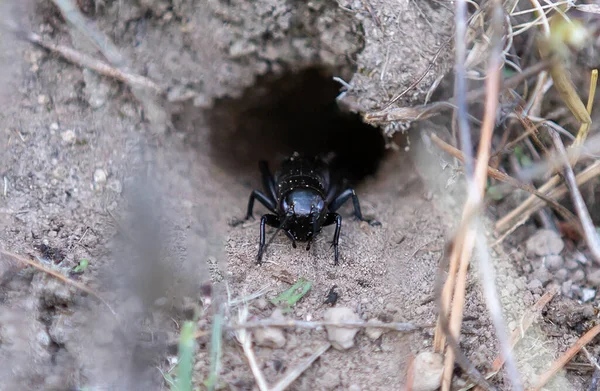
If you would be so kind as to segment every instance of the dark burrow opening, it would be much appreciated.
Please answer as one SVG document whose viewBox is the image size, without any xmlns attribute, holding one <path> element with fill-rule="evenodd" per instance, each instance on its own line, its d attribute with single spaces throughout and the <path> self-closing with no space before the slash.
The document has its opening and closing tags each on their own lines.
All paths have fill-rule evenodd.
<svg viewBox="0 0 600 391">
<path fill-rule="evenodd" d="M 223 99 L 216 102 L 210 113 L 210 152 L 214 161 L 227 172 L 245 181 L 259 179 L 258 160 L 268 160 L 273 170 L 285 158 L 295 152 L 312 155 L 332 153 L 336 155 L 337 169 L 341 169 L 349 181 L 356 185 L 367 176 L 374 175 L 386 153 L 386 141 L 380 130 L 363 123 L 359 115 L 343 111 L 337 104 L 336 97 L 341 93 L 340 84 L 333 79 L 333 74 L 327 70 L 319 68 L 312 68 L 297 72 L 290 72 L 279 76 L 269 75 L 260 78 L 237 99 Z"/>
</svg>

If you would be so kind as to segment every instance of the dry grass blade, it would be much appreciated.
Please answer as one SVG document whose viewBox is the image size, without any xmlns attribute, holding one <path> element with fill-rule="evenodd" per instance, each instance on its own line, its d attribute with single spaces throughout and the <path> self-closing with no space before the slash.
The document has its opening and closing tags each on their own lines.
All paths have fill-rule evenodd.
<svg viewBox="0 0 600 391">
<path fill-rule="evenodd" d="M 544 201 L 558 213 L 576 229 L 583 235 L 583 229 L 573 214 L 567 209 L 546 195 L 537 190 L 532 186 L 521 182 L 503 172 L 488 166 L 488 176 L 530 193 Z M 442 149 L 460 161 L 464 161 L 464 157 L 461 151 L 448 144 L 435 135 L 431 135 L 431 140 Z"/>
<path fill-rule="evenodd" d="M 504 232 L 510 229 L 513 221 L 522 219 L 530 216 L 544 206 L 535 196 L 530 196 L 529 198 L 503 218 L 496 223 L 495 228 L 497 232 Z M 566 186 L 562 185 L 550 191 L 559 181 L 559 176 L 557 175 L 545 184 L 538 190 L 541 192 L 546 192 L 549 198 L 558 199 L 566 195 L 567 191 Z M 575 177 L 576 183 L 579 186 L 583 185 L 600 174 L 600 161 L 595 161 L 595 162 Z"/>
<path fill-rule="evenodd" d="M 250 332 L 246 328 L 242 328 L 236 331 L 236 338 L 240 343 L 248 361 L 248 363 L 256 381 L 256 383 L 260 391 L 268 391 L 269 387 L 259 366 L 256 357 L 252 348 L 252 337 Z M 248 308 L 244 306 L 239 311 L 239 322 L 244 323 L 248 316 Z"/>
<path fill-rule="evenodd" d="M 320 347 L 309 357 L 298 366 L 288 371 L 281 380 L 272 387 L 270 391 L 283 391 L 288 387 L 305 371 L 324 353 L 331 347 L 331 344 L 327 343 Z"/>
<path fill-rule="evenodd" d="M 460 348 L 458 341 L 454 338 L 450 330 L 448 320 L 448 316 L 441 304 L 442 295 L 440 291 L 442 286 L 443 276 L 441 272 L 443 269 L 442 264 L 446 262 L 439 262 L 440 266 L 434 287 L 434 296 L 436 299 L 436 303 L 439 309 L 438 327 L 445 336 L 445 339 L 447 339 L 448 345 L 455 357 L 456 362 L 461 368 L 468 379 L 475 384 L 479 386 L 482 390 L 489 391 L 494 391 L 497 389 L 492 385 L 486 379 L 469 360 Z M 440 260 L 446 260 L 445 254 L 441 254 Z M 456 238 L 455 242 L 463 242 L 462 238 Z M 466 221 L 470 221 L 475 216 L 468 216 Z M 464 229 L 459 232 L 466 232 Z"/>
<path fill-rule="evenodd" d="M 97 299 L 105 305 L 109 310 L 112 314 L 116 316 L 116 312 L 112 308 L 105 299 L 102 298 L 98 293 L 84 285 L 67 277 L 36 262 L 28 259 L 17 254 L 2 250 L 0 250 L 0 254 L 11 258 L 26 265 L 31 266 L 62 281 L 67 284 L 75 287 L 80 290 L 89 294 Z"/>
<path fill-rule="evenodd" d="M 586 333 L 578 340 L 560 357 L 555 361 L 547 371 L 540 376 L 536 384 L 532 389 L 534 391 L 538 391 L 542 389 L 546 383 L 568 363 L 583 347 L 594 339 L 600 332 L 600 325 L 596 325 Z"/>
<path fill-rule="evenodd" d="M 577 29 L 577 26 L 570 23 L 562 17 L 558 16 L 552 20 L 551 27 L 551 39 L 541 39 L 538 46 L 540 50 L 541 57 L 545 59 L 555 58 L 549 70 L 555 86 L 564 102 L 579 122 L 583 124 L 591 124 L 591 118 L 586 108 L 580 98 L 565 66 L 558 53 L 562 53 L 568 43 L 579 44 L 579 42 L 566 42 L 568 35 L 564 35 L 564 29 Z M 578 35 L 573 32 L 573 36 Z"/>
<path fill-rule="evenodd" d="M 527 129 L 526 132 L 521 133 L 518 137 L 502 146 L 502 147 L 491 155 L 491 158 L 494 158 L 503 153 L 510 150 L 519 143 L 532 134 L 537 131 L 537 126 L 535 125 Z"/>
<path fill-rule="evenodd" d="M 510 339 L 510 344 L 512 350 L 516 345 L 524 336 L 524 335 L 533 323 L 536 317 L 540 316 L 543 309 L 555 296 L 559 291 L 559 287 L 554 287 L 548 291 L 529 309 L 526 312 L 522 317 L 519 327 L 512 332 Z M 505 363 L 505 359 L 503 355 L 499 354 L 494 361 L 492 365 L 492 369 L 486 374 L 485 378 L 488 379 L 495 375 L 502 367 Z M 474 390 L 482 390 L 478 385 Z"/>
<path fill-rule="evenodd" d="M 498 105 L 498 98 L 500 86 L 500 41 L 501 28 L 496 24 L 495 29 L 495 41 L 488 67 L 488 76 L 486 80 L 486 88 L 485 109 L 475 170 L 473 178 L 467 181 L 468 190 L 467 199 L 463 211 L 463 217 L 479 209 L 482 202 L 487 176 L 487 171 L 490 154 L 492 134 L 495 127 L 495 122 Z M 459 265 L 455 287 L 450 275 L 444 289 L 447 294 L 442 297 L 442 309 L 446 314 L 452 297 L 452 310 L 450 314 L 450 333 L 458 341 L 463 315 L 466 286 L 466 281 L 469 263 L 475 240 L 476 233 L 472 224 L 465 225 L 466 233 L 464 237 L 464 242 L 455 244 L 451 257 L 451 262 L 459 259 Z M 446 391 L 450 389 L 452 375 L 454 367 L 454 355 L 452 351 L 448 351 L 445 359 L 442 383 L 442 391 Z M 498 12 L 502 12 L 500 3 L 494 3 L 494 16 L 496 21 Z M 468 163 L 469 155 L 465 153 L 465 157 Z M 454 295 L 449 294 L 454 286 Z M 498 23 L 502 23 L 503 17 Z"/>
<path fill-rule="evenodd" d="M 533 214 L 528 211 L 535 205 L 536 199 L 534 196 L 530 196 L 516 208 L 504 217 L 496 222 L 495 229 L 499 232 L 506 231 L 511 225 L 513 220 L 517 218 L 521 219 L 524 213 Z M 585 130 L 583 122 L 577 137 L 582 139 L 579 143 L 577 141 L 571 146 L 569 156 L 569 162 L 573 165 L 578 159 L 583 143 L 587 137 L 587 132 L 582 134 L 582 130 Z M 595 93 L 595 89 L 597 78 L 597 70 L 592 71 L 590 90 L 586 109 L 590 115 L 591 114 Z M 560 179 L 558 175 L 555 175 L 539 188 L 540 193 L 547 193 L 559 183 Z M 560 159 L 560 154 L 557 158 Z"/>
<path fill-rule="evenodd" d="M 496 287 L 496 280 L 489 249 L 487 245 L 486 237 L 483 233 L 485 229 L 479 220 L 479 233 L 476 238 L 476 248 L 480 267 L 479 267 L 482 283 L 482 287 L 487 307 L 495 329 L 501 352 L 506 362 L 508 378 L 513 390 L 522 391 L 523 389 L 516 363 L 512 353 L 512 348 L 502 311 L 502 307 Z"/>
<path fill-rule="evenodd" d="M 511 346 L 513 349 L 516 345 L 523 337 L 526 332 L 531 326 L 536 317 L 540 316 L 542 310 L 556 295 L 559 291 L 559 287 L 554 287 L 548 291 L 522 316 L 519 328 L 514 330 L 511 336 Z M 492 372 L 497 372 L 503 365 L 505 361 L 504 356 L 500 355 L 494 360 L 492 367 Z"/>
<path fill-rule="evenodd" d="M 569 190 L 576 210 L 584 230 L 586 242 L 591 253 L 597 264 L 600 264 L 600 241 L 594 225 L 592 221 L 588 210 L 577 186 L 574 173 L 570 165 L 566 151 L 559 134 L 555 130 L 550 130 L 550 135 L 557 150 L 563 156 L 564 170 L 563 172 L 566 185 Z"/>
<path fill-rule="evenodd" d="M 413 389 L 414 380 L 415 376 L 415 367 L 414 363 L 415 357 L 412 353 L 409 358 L 407 369 L 404 391 L 412 391 Z"/>
<path fill-rule="evenodd" d="M 120 68 L 125 65 L 125 60 L 117 48 L 106 36 L 96 29 L 90 24 L 79 10 L 75 1 L 71 0 L 53 0 L 53 3 L 59 8 L 65 19 L 75 27 L 79 32 L 87 37 L 102 53 L 110 63 Z"/>
<path fill-rule="evenodd" d="M 572 146 L 575 150 L 574 156 L 571 156 L 570 161 L 571 166 L 574 166 L 577 161 L 578 161 L 580 148 L 583 144 L 587 138 L 591 125 L 591 121 L 589 122 L 583 122 L 581 125 L 576 138 Z M 587 104 L 586 108 L 589 115 L 591 116 L 596 89 L 597 82 L 598 78 L 598 70 L 594 69 L 591 74 L 590 87 Z"/>
</svg>

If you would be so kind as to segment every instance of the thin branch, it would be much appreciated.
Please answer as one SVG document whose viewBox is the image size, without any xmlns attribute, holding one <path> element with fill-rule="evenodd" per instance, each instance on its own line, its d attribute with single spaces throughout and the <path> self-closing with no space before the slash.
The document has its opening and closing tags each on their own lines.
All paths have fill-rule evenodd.
<svg viewBox="0 0 600 391">
<path fill-rule="evenodd" d="M 503 232 L 510 228 L 512 221 L 530 216 L 544 206 L 535 196 L 531 196 L 495 224 L 495 230 L 499 232 Z M 557 174 L 537 190 L 542 192 L 554 199 L 558 199 L 567 194 L 567 189 L 564 185 L 554 188 L 559 182 L 559 177 Z M 586 183 L 600 174 L 600 160 L 597 160 L 575 177 L 577 185 L 580 186 Z"/>
<path fill-rule="evenodd" d="M 461 148 L 465 154 L 465 169 L 468 177 L 472 176 L 473 171 L 473 154 L 472 150 L 473 146 L 467 116 L 467 76 L 465 67 L 466 55 L 467 6 L 465 0 L 458 0 L 456 3 L 455 22 L 455 96 L 457 108 L 457 122 Z"/>
<path fill-rule="evenodd" d="M 566 208 L 551 198 L 536 189 L 532 186 L 524 183 L 514 178 L 503 172 L 488 166 L 487 171 L 488 176 L 530 193 L 544 201 L 566 220 L 569 222 L 583 235 L 583 229 L 573 214 Z M 441 139 L 436 135 L 432 133 L 431 139 L 437 146 L 462 162 L 464 161 L 464 157 L 461 151 L 452 146 Z"/>
<path fill-rule="evenodd" d="M 4 255 L 29 266 L 31 266 L 37 269 L 58 279 L 67 284 L 75 287 L 80 290 L 89 294 L 104 304 L 115 317 L 116 313 L 112 308 L 108 302 L 104 299 L 96 292 L 90 288 L 61 274 L 42 265 L 37 262 L 33 261 L 14 253 L 2 250 L 0 250 L 0 254 Z"/>
<path fill-rule="evenodd" d="M 133 87 L 140 87 L 147 88 L 159 94 L 164 90 L 151 80 L 145 77 L 115 68 L 105 62 L 83 53 L 77 51 L 64 45 L 56 44 L 43 40 L 40 36 L 34 33 L 26 33 L 17 35 L 23 38 L 46 49 L 59 54 L 67 60 L 76 64 L 90 69 L 102 75 L 114 78 Z"/>
<path fill-rule="evenodd" d="M 123 57 L 118 49 L 106 36 L 91 25 L 86 19 L 80 11 L 74 0 L 53 0 L 53 2 L 60 10 L 66 20 L 77 29 L 77 31 L 88 38 L 102 53 L 109 62 L 118 68 L 126 66 L 124 57 Z"/>
<path fill-rule="evenodd" d="M 507 367 L 507 374 L 513 389 L 517 391 L 522 391 L 523 389 L 516 363 L 512 353 L 512 349 L 503 317 L 501 304 L 497 292 L 495 274 L 490 257 L 489 250 L 482 230 L 484 229 L 480 221 L 479 228 L 481 230 L 476 239 L 476 248 L 479 260 L 483 291 L 486 302 L 496 333 L 502 354 L 505 360 Z"/>
<path fill-rule="evenodd" d="M 257 384 L 260 391 L 269 391 L 269 388 L 262 372 L 259 367 L 256 357 L 252 348 L 252 334 L 247 329 L 243 328 L 236 331 L 236 337 L 241 345 Z M 239 321 L 242 323 L 248 318 L 248 308 L 244 307 L 240 309 L 239 316 Z"/>
<path fill-rule="evenodd" d="M 520 322 L 519 327 L 514 330 L 511 335 L 510 342 L 511 347 L 514 348 L 516 345 L 523 337 L 526 332 L 531 326 L 536 318 L 540 316 L 543 309 L 555 296 L 559 292 L 560 288 L 558 287 L 554 287 L 549 290 L 529 309 L 523 315 Z M 498 372 L 506 360 L 503 355 L 499 354 L 492 364 L 492 372 Z"/>
<path fill-rule="evenodd" d="M 583 347 L 594 339 L 600 332 L 600 325 L 596 325 L 586 333 L 578 340 L 560 357 L 555 361 L 547 371 L 540 376 L 538 381 L 533 390 L 538 391 L 542 389 L 544 385 L 574 357 Z"/>
<path fill-rule="evenodd" d="M 442 304 L 442 294 L 443 266 L 442 264 L 447 262 L 438 262 L 439 267 L 434 286 L 434 295 L 439 312 L 438 321 L 439 332 L 444 334 L 449 346 L 455 357 L 458 364 L 464 372 L 468 379 L 473 383 L 477 385 L 482 389 L 488 391 L 496 391 L 495 387 L 489 383 L 486 379 L 469 360 L 460 348 L 458 341 L 452 335 L 448 321 L 449 317 Z M 461 242 L 460 233 L 466 230 L 461 230 L 458 237 L 455 239 L 454 244 Z M 447 260 L 445 253 L 444 251 L 440 256 L 441 261 Z M 466 221 L 470 221 L 473 216 L 470 216 Z"/>
<path fill-rule="evenodd" d="M 497 113 L 501 74 L 500 70 L 501 60 L 500 56 L 502 31 L 501 26 L 503 18 L 494 11 L 494 20 L 498 19 L 500 26 L 496 26 L 494 30 L 494 42 L 488 67 L 488 77 L 485 84 L 486 90 L 485 107 L 478 152 L 478 159 L 472 180 L 468 169 L 468 165 L 472 158 L 469 153 L 471 145 L 462 148 L 465 154 L 465 168 L 467 172 L 467 199 L 463 211 L 463 216 L 479 209 L 482 203 L 485 186 L 490 155 L 491 143 Z M 472 223 L 466 227 L 466 234 L 463 242 L 453 248 L 451 260 L 459 260 L 459 266 L 452 301 L 452 310 L 450 316 L 450 330 L 453 337 L 458 340 L 463 316 L 467 273 L 471 255 L 475 241 L 476 231 Z M 448 351 L 446 355 L 444 372 L 442 382 L 442 391 L 449 391 L 454 365 L 454 355 L 452 351 Z M 447 301 L 441 305 L 446 313 L 450 302 L 450 294 L 441 298 Z M 448 294 L 454 284 L 449 275 L 448 281 L 444 289 Z M 514 386 L 518 388 L 518 380 L 513 378 Z M 500 4 L 494 6 L 501 9 Z"/>
<path fill-rule="evenodd" d="M 569 163 L 569 160 L 566 151 L 559 134 L 553 130 L 549 130 L 550 135 L 557 151 L 562 155 L 564 166 L 563 173 L 566 185 L 570 192 L 573 203 L 582 225 L 585 235 L 586 242 L 591 253 L 596 263 L 600 264 L 600 241 L 594 225 L 592 221 L 588 210 L 577 186 L 574 173 Z"/>
<path fill-rule="evenodd" d="M 286 372 L 286 373 L 282 379 L 272 387 L 270 391 L 283 391 L 288 387 L 305 371 L 324 353 L 331 347 L 331 343 L 326 343 L 320 347 L 309 357 L 298 366 Z"/>
<path fill-rule="evenodd" d="M 316 321 L 280 320 L 265 319 L 257 321 L 234 324 L 225 328 L 234 330 L 273 327 L 286 327 L 295 328 L 314 329 L 329 326 L 333 326 L 343 328 L 378 328 L 400 332 L 413 332 L 433 327 L 433 325 L 416 325 L 409 323 L 394 323 L 376 322 L 350 321 L 338 322 Z"/>
</svg>

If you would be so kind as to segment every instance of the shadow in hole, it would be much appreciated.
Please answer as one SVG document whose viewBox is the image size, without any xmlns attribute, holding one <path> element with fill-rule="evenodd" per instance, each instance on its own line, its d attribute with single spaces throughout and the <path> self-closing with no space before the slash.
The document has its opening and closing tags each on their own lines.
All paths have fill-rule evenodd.
<svg viewBox="0 0 600 391">
<path fill-rule="evenodd" d="M 340 86 L 327 71 L 315 67 L 296 73 L 289 73 L 279 77 L 267 76 L 260 79 L 238 99 L 222 99 L 216 103 L 210 113 L 210 154 L 215 164 L 237 177 L 250 177 L 258 179 L 258 160 L 268 160 L 273 170 L 277 167 L 281 160 L 295 152 L 312 155 L 333 152 L 337 155 L 337 170 L 354 183 L 369 175 L 375 174 L 386 151 L 384 138 L 379 130 L 363 123 L 358 115 L 341 112 L 334 98 L 340 93 Z"/>
</svg>

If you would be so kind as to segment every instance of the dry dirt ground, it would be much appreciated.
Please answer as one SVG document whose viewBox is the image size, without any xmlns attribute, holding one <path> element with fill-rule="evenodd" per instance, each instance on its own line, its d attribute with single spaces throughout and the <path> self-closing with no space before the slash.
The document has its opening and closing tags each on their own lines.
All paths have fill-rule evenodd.
<svg viewBox="0 0 600 391">
<path fill-rule="evenodd" d="M 190 316 L 191 304 L 205 300 L 207 282 L 213 284 L 212 303 L 199 325 L 209 326 L 211 313 L 227 302 L 226 289 L 234 300 L 262 290 L 266 295 L 249 303 L 252 316 L 265 319 L 274 311 L 268 301 L 302 277 L 312 282 L 312 288 L 287 316 L 299 320 L 321 320 L 327 307 L 322 304 L 330 288 L 337 285 L 338 305 L 352 308 L 362 319 L 432 323 L 436 318 L 432 295 L 437 266 L 461 207 L 460 182 L 436 152 L 431 154 L 421 145 L 422 126 L 394 139 L 400 149 L 387 149 L 378 129 L 366 127 L 354 117 L 337 113 L 333 107 L 341 86 L 331 79 L 338 76 L 353 85 L 341 102 L 360 111 L 380 105 L 417 78 L 451 34 L 452 13 L 437 2 L 387 1 L 355 2 L 262 2 L 209 1 L 198 7 L 193 1 L 79 2 L 85 14 L 121 48 L 135 71 L 169 87 L 172 128 L 156 130 L 128 87 L 67 62 L 51 53 L 2 33 L 0 110 L 0 248 L 39 262 L 95 289 L 111 307 L 48 275 L 2 258 L 0 299 L 0 389 L 166 389 L 161 372 L 172 368 L 181 321 Z M 309 251 L 294 249 L 283 234 L 268 248 L 263 266 L 254 265 L 258 238 L 258 221 L 232 227 L 227 223 L 244 215 L 250 190 L 260 187 L 257 160 L 266 158 L 273 164 L 294 150 L 317 151 L 338 146 L 358 180 L 357 190 L 365 214 L 376 217 L 383 225 L 375 227 L 352 220 L 350 207 L 344 208 L 339 267 L 334 265 L 329 242 L 334 230 L 327 227 Z M 373 340 L 360 331 L 354 347 L 344 352 L 330 349 L 292 385 L 297 390 L 397 390 L 403 384 L 409 359 L 418 352 L 431 349 L 432 329 L 407 335 L 391 332 Z M 523 311 L 545 292 L 522 267 L 512 267 L 526 257 L 499 253 L 495 262 L 508 326 L 516 328 Z M 498 352 L 477 280 L 475 267 L 468 293 L 462 346 L 478 366 L 485 370 Z M 254 347 L 260 364 L 270 384 L 327 340 L 324 330 L 288 330 L 282 348 Z M 577 337 L 567 319 L 553 324 L 543 322 L 521 348 L 519 367 L 527 377 L 537 373 Z M 13 8 L 11 17 L 46 38 L 98 55 L 78 34 L 70 35 L 63 18 L 48 0 Z M 220 381 L 226 389 L 252 389 L 256 387 L 244 355 L 230 333 L 225 333 Z M 436 67 L 404 102 L 421 102 L 435 78 L 451 69 L 451 53 L 440 56 Z M 209 365 L 209 338 L 200 338 L 194 375 L 198 385 L 207 378 Z M 552 384 L 553 389 L 581 389 L 583 380 L 573 374 Z M 84 260 L 90 264 L 81 274 L 71 270 Z M 233 318 L 238 307 L 233 305 L 226 314 Z M 582 310 L 579 322 L 593 316 Z"/>
</svg>

